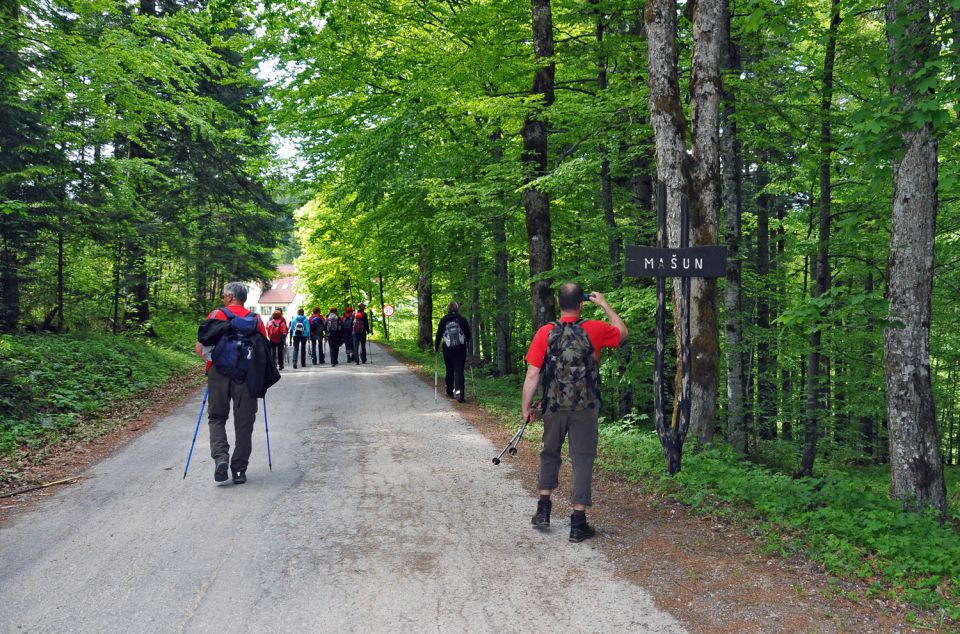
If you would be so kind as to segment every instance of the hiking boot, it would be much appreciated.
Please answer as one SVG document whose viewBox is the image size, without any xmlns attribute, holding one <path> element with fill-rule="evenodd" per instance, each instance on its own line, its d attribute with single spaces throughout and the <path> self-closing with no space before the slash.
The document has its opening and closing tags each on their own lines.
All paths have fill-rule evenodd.
<svg viewBox="0 0 960 634">
<path fill-rule="evenodd" d="M 537 506 L 537 510 L 531 520 L 531 524 L 536 528 L 548 528 L 550 524 L 550 517 L 552 506 L 552 501 L 548 500 L 538 500 Z"/>
<path fill-rule="evenodd" d="M 594 537 L 596 533 L 595 529 L 586 522 L 585 514 L 578 518 L 576 514 L 571 515 L 571 526 L 570 530 L 569 541 L 574 543 L 578 543 L 590 538 Z"/>
<path fill-rule="evenodd" d="M 247 481 L 245 471 L 233 471 L 233 484 L 242 484 Z"/>
<path fill-rule="evenodd" d="M 460 403 L 464 403 L 465 402 L 465 398 L 463 394 L 461 393 L 458 398 L 458 402 Z"/>
<path fill-rule="evenodd" d="M 228 463 L 225 461 L 221 461 L 216 464 L 215 473 L 214 478 L 216 482 L 223 482 L 227 480 L 228 476 Z"/>
</svg>

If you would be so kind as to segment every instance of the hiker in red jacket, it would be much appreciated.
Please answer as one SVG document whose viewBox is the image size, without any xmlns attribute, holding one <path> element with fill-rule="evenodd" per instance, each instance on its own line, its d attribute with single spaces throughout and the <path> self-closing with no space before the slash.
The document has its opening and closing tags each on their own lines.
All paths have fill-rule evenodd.
<svg viewBox="0 0 960 634">
<path fill-rule="evenodd" d="M 354 314 L 353 327 L 354 349 L 355 347 L 354 358 L 355 364 L 367 363 L 367 336 L 371 331 L 368 317 L 365 311 L 366 307 L 364 303 L 360 303 L 357 310 Z"/>
<path fill-rule="evenodd" d="M 280 370 L 284 370 L 284 348 L 286 337 L 288 330 L 287 324 L 280 310 L 274 310 L 271 319 L 266 325 L 266 331 L 274 362 Z"/>
<path fill-rule="evenodd" d="M 561 461 L 561 450 L 565 437 L 569 436 L 569 453 L 572 465 L 572 474 L 570 542 L 580 542 L 595 535 L 595 529 L 587 523 L 585 511 L 592 503 L 592 475 L 598 441 L 598 419 L 601 403 L 599 365 L 600 350 L 605 347 L 616 348 L 628 338 L 628 330 L 622 319 L 599 291 L 585 295 L 580 284 L 569 283 L 559 286 L 558 297 L 561 314 L 559 319 L 540 328 L 534 336 L 526 356 L 528 367 L 522 390 L 521 414 L 524 420 L 533 421 L 538 415 L 532 404 L 538 387 L 542 387 L 543 449 L 540 454 L 539 499 L 536 512 L 531 521 L 534 527 L 541 529 L 550 527 L 551 493 L 557 488 Z M 601 308 L 609 321 L 580 319 L 584 301 L 589 301 Z"/>
<path fill-rule="evenodd" d="M 234 484 L 246 483 L 246 473 L 252 445 L 252 433 L 257 410 L 257 398 L 252 397 L 244 381 L 222 375 L 212 363 L 210 352 L 198 341 L 195 347 L 196 353 L 207 361 L 209 427 L 211 456 L 215 462 L 215 482 L 225 482 L 228 478 L 228 469 L 232 472 Z M 225 285 L 223 292 L 223 307 L 236 318 L 244 318 L 251 314 L 243 305 L 247 297 L 247 289 L 242 283 L 232 282 Z M 232 403 L 235 433 L 235 447 L 231 458 L 225 426 L 230 413 Z M 217 309 L 208 314 L 208 319 L 229 320 L 223 309 Z M 266 336 L 262 320 L 256 317 L 257 332 Z"/>
</svg>

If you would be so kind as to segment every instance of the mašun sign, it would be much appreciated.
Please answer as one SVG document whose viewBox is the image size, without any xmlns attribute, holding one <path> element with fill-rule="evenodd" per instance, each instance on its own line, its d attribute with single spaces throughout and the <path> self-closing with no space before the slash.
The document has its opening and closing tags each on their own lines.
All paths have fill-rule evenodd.
<svg viewBox="0 0 960 634">
<path fill-rule="evenodd" d="M 627 276 L 644 277 L 723 277 L 726 273 L 726 246 L 700 246 L 685 248 L 664 248 L 633 246 L 628 246 L 626 252 L 626 272 Z"/>
</svg>

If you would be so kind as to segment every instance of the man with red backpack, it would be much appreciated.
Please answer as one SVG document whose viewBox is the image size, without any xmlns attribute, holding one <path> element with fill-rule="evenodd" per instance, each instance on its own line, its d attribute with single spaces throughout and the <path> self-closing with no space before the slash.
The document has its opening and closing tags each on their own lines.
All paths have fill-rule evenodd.
<svg viewBox="0 0 960 634">
<path fill-rule="evenodd" d="M 318 362 L 318 352 L 319 354 L 319 364 L 325 363 L 325 356 L 323 348 L 323 339 L 325 324 L 324 318 L 320 313 L 320 309 L 315 306 L 309 319 L 310 331 L 310 345 L 312 364 L 317 366 Z"/>
<path fill-rule="evenodd" d="M 284 370 L 284 347 L 288 329 L 286 321 L 283 317 L 281 311 L 277 309 L 273 311 L 271 320 L 266 325 L 267 337 L 270 345 L 272 357 L 275 364 L 280 370 Z"/>
<path fill-rule="evenodd" d="M 354 349 L 354 359 L 356 364 L 367 363 L 367 349 L 366 342 L 367 336 L 371 331 L 367 314 L 365 312 L 365 303 L 360 303 L 354 316 L 353 327 Z"/>
</svg>

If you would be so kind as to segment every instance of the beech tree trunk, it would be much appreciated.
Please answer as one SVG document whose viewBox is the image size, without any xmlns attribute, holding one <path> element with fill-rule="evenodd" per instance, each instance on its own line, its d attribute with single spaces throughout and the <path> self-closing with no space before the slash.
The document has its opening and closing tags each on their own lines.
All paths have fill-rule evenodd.
<svg viewBox="0 0 960 634">
<path fill-rule="evenodd" d="M 716 245 L 718 240 L 721 195 L 720 179 L 719 108 L 722 90 L 720 67 L 721 45 L 724 41 L 723 10 L 726 0 L 699 0 L 695 5 L 693 24 L 694 49 L 691 75 L 692 153 L 691 237 L 693 245 Z M 715 427 L 720 368 L 719 327 L 717 312 L 717 281 L 713 278 L 691 278 L 691 346 L 692 350 L 691 425 L 698 447 L 712 443 Z"/>
<path fill-rule="evenodd" d="M 610 161 L 607 155 L 608 148 L 601 145 L 600 152 L 604 155 L 601 162 L 600 175 L 600 201 L 608 234 L 608 251 L 614 288 L 620 288 L 622 284 L 622 269 L 620 261 L 621 246 L 617 228 L 613 204 L 612 179 L 610 169 Z M 603 44 L 607 15 L 601 10 L 596 11 L 595 32 L 597 47 L 597 85 L 598 91 L 605 91 L 607 87 L 607 59 Z M 591 4 L 598 5 L 600 0 L 590 0 Z"/>
<path fill-rule="evenodd" d="M 746 419 L 744 415 L 745 392 L 742 349 L 742 298 L 740 253 L 742 206 L 742 170 L 741 147 L 738 135 L 736 116 L 736 95 L 725 85 L 723 95 L 724 106 L 721 115 L 721 137 L 723 200 L 727 254 L 726 284 L 724 294 L 726 358 L 727 410 L 727 441 L 738 453 L 747 453 Z M 727 3 L 723 3 L 721 54 L 721 65 L 726 72 L 737 72 L 740 66 L 739 51 L 730 38 L 730 15 Z"/>
<path fill-rule="evenodd" d="M 419 274 L 417 287 L 418 307 L 418 345 L 421 350 L 433 349 L 435 331 L 432 324 L 433 310 L 432 281 L 433 267 L 432 254 L 427 243 L 423 243 L 420 248 L 419 259 Z"/>
<path fill-rule="evenodd" d="M 839 0 L 831 0 L 831 16 L 823 67 L 823 81 L 820 110 L 821 133 L 820 144 L 820 174 L 818 252 L 813 272 L 814 282 L 811 287 L 811 297 L 815 300 L 828 292 L 830 284 L 829 242 L 830 238 L 832 135 L 830 116 L 832 106 L 833 78 L 837 36 L 841 19 L 839 11 Z M 824 383 L 827 373 L 823 366 L 822 343 L 822 326 L 825 316 L 820 314 L 820 319 L 810 334 L 804 424 L 804 438 L 800 474 L 812 477 L 819 433 L 818 422 L 825 409 L 825 394 Z"/>
<path fill-rule="evenodd" d="M 930 368 L 930 331 L 938 170 L 937 161 L 938 148 L 931 124 L 928 120 L 922 126 L 904 125 L 898 131 L 902 146 L 893 163 L 893 196 L 890 252 L 888 266 L 889 327 L 884 329 L 884 370 L 893 496 L 913 508 L 930 505 L 942 512 L 946 511 L 946 492 L 936 420 Z M 923 77 L 920 67 L 932 55 L 933 28 L 929 18 L 931 6 L 928 0 L 889 0 L 886 6 L 887 33 L 891 91 L 906 121 L 930 95 L 915 86 Z"/>
<path fill-rule="evenodd" d="M 471 283 L 471 299 L 470 322 L 471 329 L 473 333 L 478 333 L 480 329 L 481 318 L 480 311 L 480 282 L 479 259 L 478 253 L 479 245 L 475 245 L 473 254 L 470 259 Z M 471 341 L 472 349 L 468 352 L 475 356 L 480 356 L 481 345 L 480 336 L 474 335 Z"/>
<path fill-rule="evenodd" d="M 531 94 L 541 97 L 539 104 L 528 114 L 521 131 L 523 142 L 522 160 L 525 168 L 526 185 L 523 193 L 528 239 L 529 263 L 531 279 L 531 316 L 534 330 L 554 320 L 555 310 L 551 279 L 541 276 L 552 269 L 552 244 L 549 194 L 529 183 L 547 173 L 548 155 L 548 127 L 542 112 L 554 102 L 555 65 L 552 60 L 554 53 L 553 26 L 550 0 L 531 0 L 534 51 L 537 64 Z"/>
<path fill-rule="evenodd" d="M 494 299 L 496 308 L 495 323 L 496 366 L 500 374 L 508 374 L 514 371 L 512 360 L 510 353 L 512 332 L 510 321 L 511 312 L 509 303 L 508 258 L 505 224 L 506 218 L 504 213 L 493 217 L 491 221 L 494 241 L 495 276 Z"/>
<path fill-rule="evenodd" d="M 757 397 L 756 420 L 759 437 L 766 440 L 775 439 L 777 434 L 775 407 L 776 392 L 774 379 L 775 375 L 770 320 L 772 291 L 770 281 L 770 235 L 769 222 L 772 205 L 772 196 L 764 191 L 769 182 L 769 175 L 765 166 L 761 165 L 758 170 L 756 182 L 760 193 L 757 199 L 757 272 L 758 279 L 757 306 Z M 761 155 L 764 162 L 769 158 Z"/>
<path fill-rule="evenodd" d="M 504 212 L 492 216 L 490 220 L 494 249 L 494 302 L 495 306 L 494 329 L 495 362 L 497 371 L 500 375 L 512 373 L 514 369 L 510 353 L 512 333 L 510 320 L 512 313 L 509 297 L 509 258 L 507 250 L 506 235 L 507 206 L 501 191 L 499 197 L 503 204 Z M 498 128 L 489 136 L 492 143 L 491 153 L 495 163 L 503 159 L 503 149 L 501 143 L 502 131 Z"/>
<path fill-rule="evenodd" d="M 648 40 L 649 85 L 652 123 L 655 137 L 658 178 L 667 185 L 668 245 L 675 248 L 679 243 L 680 197 L 690 191 L 692 245 L 715 245 L 717 238 L 720 201 L 719 172 L 719 105 L 721 94 L 719 67 L 722 32 L 722 0 L 706 0 L 696 3 L 692 19 L 693 23 L 694 54 L 691 78 L 692 145 L 691 160 L 687 162 L 685 136 L 686 121 L 680 99 L 676 54 L 677 17 L 675 0 L 651 0 L 644 9 Z M 693 278 L 691 286 L 691 424 L 698 446 L 712 442 L 716 415 L 716 400 L 719 381 L 719 349 L 715 280 Z M 674 311 L 679 307 L 680 283 L 673 286 Z"/>
</svg>

